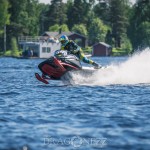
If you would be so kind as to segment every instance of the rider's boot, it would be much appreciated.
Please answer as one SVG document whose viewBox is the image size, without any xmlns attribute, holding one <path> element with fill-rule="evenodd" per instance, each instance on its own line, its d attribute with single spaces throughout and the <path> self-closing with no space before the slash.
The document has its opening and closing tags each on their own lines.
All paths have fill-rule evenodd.
<svg viewBox="0 0 150 150">
<path fill-rule="evenodd" d="M 93 65 L 95 69 L 99 69 L 103 66 L 101 66 L 95 62 L 93 62 L 92 65 Z"/>
</svg>

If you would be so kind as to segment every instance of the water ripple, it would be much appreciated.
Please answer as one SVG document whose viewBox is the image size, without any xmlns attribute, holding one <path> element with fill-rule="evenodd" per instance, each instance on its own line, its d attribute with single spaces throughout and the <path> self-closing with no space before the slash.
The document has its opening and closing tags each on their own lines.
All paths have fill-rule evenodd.
<svg viewBox="0 0 150 150">
<path fill-rule="evenodd" d="M 38 148 L 42 150 L 55 149 L 63 150 L 78 149 L 82 150 L 89 149 L 109 149 L 113 150 L 120 149 L 141 149 L 148 150 L 150 146 L 150 130 L 149 126 L 150 122 L 149 117 L 150 119 L 150 84 L 118 85 L 107 85 L 99 86 L 82 85 L 68 86 L 64 85 L 59 81 L 51 81 L 50 85 L 45 85 L 37 81 L 34 76 L 34 72 L 38 72 L 37 64 L 41 61 L 40 59 L 32 60 L 21 60 L 9 58 L 0 58 L 0 77 L 1 75 L 0 84 L 0 144 L 0 149 L 5 150 L 3 149 L 11 150 L 22 149 L 26 146 L 30 149 L 34 150 Z M 114 60 L 117 61 L 123 61 L 127 58 L 101 58 L 102 63 L 108 63 Z M 84 143 L 88 139 L 93 140 L 99 140 L 99 143 Z M 63 143 L 65 140 L 71 143 Z M 106 140 L 104 145 L 102 144 L 103 140 Z M 50 140 L 55 139 L 55 143 Z M 83 143 L 80 145 L 81 140 Z"/>
</svg>

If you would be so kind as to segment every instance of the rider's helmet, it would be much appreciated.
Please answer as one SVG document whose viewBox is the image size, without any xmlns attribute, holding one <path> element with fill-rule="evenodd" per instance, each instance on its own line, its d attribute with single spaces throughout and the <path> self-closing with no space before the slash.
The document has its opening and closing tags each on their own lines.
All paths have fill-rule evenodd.
<svg viewBox="0 0 150 150">
<path fill-rule="evenodd" d="M 59 41 L 61 42 L 62 46 L 66 46 L 66 45 L 69 41 L 68 37 L 66 35 L 62 35 L 61 37 L 60 35 Z"/>
</svg>

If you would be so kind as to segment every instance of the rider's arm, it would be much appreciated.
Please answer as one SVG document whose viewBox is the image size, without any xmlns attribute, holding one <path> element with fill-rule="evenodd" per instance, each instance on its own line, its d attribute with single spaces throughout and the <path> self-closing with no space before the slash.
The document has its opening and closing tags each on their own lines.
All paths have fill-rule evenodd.
<svg viewBox="0 0 150 150">
<path fill-rule="evenodd" d="M 75 42 L 71 41 L 73 49 L 73 52 L 76 53 L 81 50 L 81 47 L 76 44 Z"/>
<path fill-rule="evenodd" d="M 60 50 L 65 50 L 64 46 L 61 46 Z"/>
</svg>

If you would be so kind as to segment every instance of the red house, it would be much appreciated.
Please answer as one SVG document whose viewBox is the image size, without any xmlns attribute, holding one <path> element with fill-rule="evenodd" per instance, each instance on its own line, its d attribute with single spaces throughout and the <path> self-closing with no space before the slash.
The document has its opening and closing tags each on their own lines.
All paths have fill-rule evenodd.
<svg viewBox="0 0 150 150">
<path fill-rule="evenodd" d="M 109 45 L 103 42 L 100 42 L 93 45 L 92 53 L 92 56 L 110 56 L 112 51 L 112 47 Z"/>
</svg>

